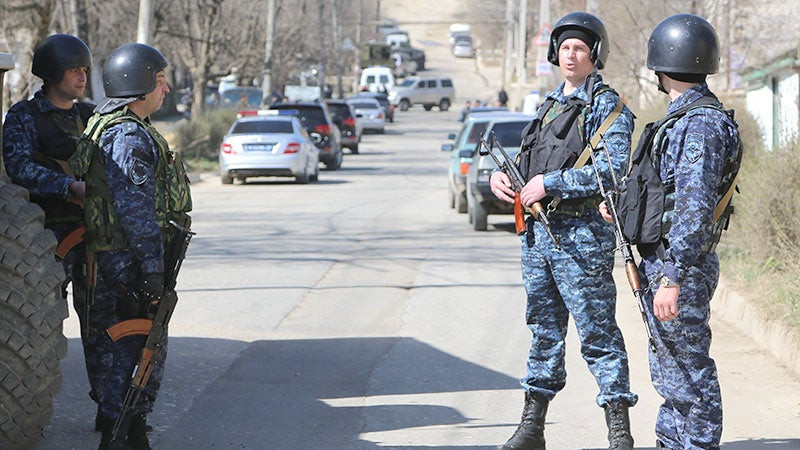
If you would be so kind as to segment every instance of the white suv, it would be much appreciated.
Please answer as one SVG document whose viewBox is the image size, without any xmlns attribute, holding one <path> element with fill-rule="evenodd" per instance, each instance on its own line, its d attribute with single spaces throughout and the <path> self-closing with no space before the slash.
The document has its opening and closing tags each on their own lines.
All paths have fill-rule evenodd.
<svg viewBox="0 0 800 450">
<path fill-rule="evenodd" d="M 408 77 L 400 84 L 395 86 L 389 91 L 388 98 L 391 103 L 399 107 L 401 111 L 405 111 L 411 106 L 417 104 L 422 104 L 425 110 L 430 110 L 433 106 L 437 106 L 442 111 L 446 111 L 450 106 L 455 96 L 453 85 L 450 78 L 442 77 Z"/>
</svg>

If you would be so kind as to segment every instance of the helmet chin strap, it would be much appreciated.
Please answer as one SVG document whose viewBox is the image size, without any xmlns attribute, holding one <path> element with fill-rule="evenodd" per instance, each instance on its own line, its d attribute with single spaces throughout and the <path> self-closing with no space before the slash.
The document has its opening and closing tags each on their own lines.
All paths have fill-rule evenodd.
<svg viewBox="0 0 800 450">
<path fill-rule="evenodd" d="M 655 72 L 656 75 L 658 80 L 658 90 L 663 93 L 668 94 L 668 92 L 665 88 L 662 82 L 662 72 Z"/>
</svg>

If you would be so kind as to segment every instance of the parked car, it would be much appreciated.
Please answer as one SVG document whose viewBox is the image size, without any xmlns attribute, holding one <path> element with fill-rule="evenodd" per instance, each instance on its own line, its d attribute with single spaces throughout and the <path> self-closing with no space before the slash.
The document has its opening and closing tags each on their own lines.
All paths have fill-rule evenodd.
<svg viewBox="0 0 800 450">
<path fill-rule="evenodd" d="M 219 154 L 219 167 L 222 184 L 232 184 L 235 178 L 243 182 L 249 177 L 294 177 L 297 183 L 302 184 L 318 180 L 319 172 L 319 150 L 312 141 L 310 136 L 297 117 L 286 115 L 265 115 L 254 112 L 255 115 L 242 115 L 235 121 L 222 141 Z"/>
<path fill-rule="evenodd" d="M 408 54 L 411 60 L 417 63 L 417 70 L 421 71 L 425 69 L 426 56 L 424 51 L 413 47 L 407 44 L 400 44 L 392 48 L 392 52 L 399 52 Z"/>
<path fill-rule="evenodd" d="M 471 28 L 469 24 L 458 23 L 450 24 L 448 36 L 449 45 L 450 43 L 451 47 L 454 43 L 457 36 L 470 35 L 470 28 Z"/>
<path fill-rule="evenodd" d="M 385 35 L 384 39 L 386 43 L 393 47 L 403 44 L 408 44 L 410 41 L 407 31 L 396 29 Z"/>
<path fill-rule="evenodd" d="M 384 109 L 385 114 L 387 122 L 394 123 L 394 116 L 395 106 L 391 104 L 388 98 L 388 94 L 382 93 L 375 93 L 366 91 L 362 91 L 357 93 L 354 97 L 350 97 L 350 99 L 371 98 L 376 99 Z"/>
<path fill-rule="evenodd" d="M 334 122 L 325 103 L 296 102 L 298 103 L 277 103 L 270 106 L 270 110 L 280 110 L 281 114 L 296 115 L 309 134 L 312 140 L 320 150 L 319 158 L 328 170 L 337 170 L 341 165 L 343 158 L 343 154 L 340 131 Z"/>
<path fill-rule="evenodd" d="M 371 92 L 388 92 L 395 84 L 395 78 L 392 71 L 389 67 L 379 66 L 367 67 L 362 70 L 360 82 L 360 90 L 367 90 Z"/>
<path fill-rule="evenodd" d="M 328 108 L 333 120 L 340 129 L 341 139 L 342 146 L 349 148 L 352 154 L 358 154 L 362 131 L 362 126 L 360 122 L 356 120 L 356 114 L 352 105 L 346 101 L 342 100 L 326 100 L 326 104 Z"/>
<path fill-rule="evenodd" d="M 513 214 L 513 205 L 497 199 L 491 191 L 489 180 L 491 173 L 498 167 L 490 156 L 475 155 L 466 177 L 466 186 L 468 213 L 468 219 L 475 231 L 485 231 L 487 227 L 487 215 L 492 214 Z M 484 139 L 489 142 L 491 132 L 495 134 L 497 142 L 504 147 L 510 158 L 515 158 L 520 149 L 521 141 L 521 132 L 535 116 L 531 115 L 516 114 L 512 117 L 497 118 L 488 123 L 483 135 Z"/>
<path fill-rule="evenodd" d="M 452 52 L 454 56 L 458 57 L 473 58 L 475 55 L 473 44 L 471 38 L 467 37 L 456 40 L 452 48 Z"/>
<path fill-rule="evenodd" d="M 375 131 L 381 134 L 385 133 L 385 128 L 386 116 L 383 108 L 376 99 L 363 97 L 363 98 L 348 99 L 347 102 L 351 104 L 355 110 L 356 120 L 361 122 L 361 126 L 365 132 L 369 130 Z"/>
<path fill-rule="evenodd" d="M 478 107 L 472 106 L 466 113 L 462 121 L 466 121 L 467 118 L 472 114 L 476 114 L 490 112 L 507 112 L 510 110 L 506 107 L 500 106 L 496 107 L 480 106 Z"/>
<path fill-rule="evenodd" d="M 466 176 L 476 155 L 478 141 L 492 120 L 509 117 L 518 118 L 520 114 L 514 113 L 492 112 L 494 113 L 481 113 L 471 115 L 464 123 L 458 135 L 452 135 L 453 143 L 443 144 L 440 150 L 451 152 L 450 162 L 448 170 L 448 198 L 450 208 L 455 208 L 458 213 L 467 213 Z"/>
<path fill-rule="evenodd" d="M 400 110 L 405 111 L 414 104 L 422 104 L 425 110 L 431 110 L 433 106 L 438 106 L 441 111 L 446 111 L 450 106 L 455 96 L 454 88 L 451 79 L 446 77 L 408 77 L 400 84 L 389 91 L 388 99 L 391 103 L 398 106 Z"/>
</svg>

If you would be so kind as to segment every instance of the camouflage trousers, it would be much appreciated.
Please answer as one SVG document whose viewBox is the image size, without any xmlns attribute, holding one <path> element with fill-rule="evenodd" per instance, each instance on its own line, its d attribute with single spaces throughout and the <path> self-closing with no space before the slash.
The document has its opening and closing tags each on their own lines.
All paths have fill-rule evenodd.
<svg viewBox="0 0 800 450">
<path fill-rule="evenodd" d="M 639 399 L 630 389 L 628 360 L 623 338 L 615 320 L 616 291 L 612 273 L 614 262 L 614 236 L 612 227 L 605 223 L 596 211 L 591 211 L 581 218 L 555 214 L 551 219 L 551 228 L 560 241 L 561 250 L 557 250 L 539 222 L 532 224 L 529 218 L 528 231 L 522 235 L 522 276 L 527 295 L 526 322 L 532 334 L 531 346 L 527 362 L 527 374 L 519 381 L 527 391 L 539 393 L 550 401 L 566 384 L 565 359 L 565 340 L 570 313 L 576 325 L 581 346 L 581 352 L 600 389 L 595 401 L 601 407 L 611 402 L 623 402 L 632 406 Z"/>
<path fill-rule="evenodd" d="M 652 382 L 658 394 L 665 399 L 660 407 L 656 424 L 656 436 L 668 449 L 719 449 L 722 429 L 722 403 L 715 362 L 709 355 L 711 340 L 711 330 L 708 323 L 710 316 L 710 301 L 719 279 L 719 263 L 716 254 L 701 253 L 696 264 L 687 270 L 680 288 L 678 317 L 670 321 L 660 322 L 653 315 L 653 296 L 659 285 L 652 281 L 660 278 L 663 263 L 655 256 L 643 258 L 639 268 L 640 278 L 653 285 L 652 289 L 644 289 L 644 300 L 647 308 L 648 318 L 656 345 L 657 353 L 650 352 L 650 369 Z"/>
<path fill-rule="evenodd" d="M 82 243 L 69 250 L 62 262 L 66 276 L 63 289 L 65 293 L 68 284 L 72 283 L 73 305 L 80 324 L 81 335 L 84 357 L 90 388 L 89 396 L 97 403 L 100 380 L 104 378 L 105 365 L 102 360 L 108 349 L 104 347 L 104 343 L 108 340 L 104 329 L 99 329 L 92 321 L 91 312 L 87 310 L 86 261 L 86 246 Z M 59 242 L 81 224 L 58 224 L 51 227 Z"/>
<path fill-rule="evenodd" d="M 120 412 L 123 400 L 130 384 L 131 374 L 146 340 L 146 336 L 127 336 L 113 343 L 106 333 L 104 344 L 109 350 L 101 357 L 106 370 L 98 391 L 100 412 L 107 417 L 116 418 Z M 126 286 L 136 286 L 140 272 L 132 254 L 124 251 L 97 252 L 96 256 L 99 270 L 102 274 L 103 285 L 98 284 L 97 291 L 102 293 L 103 302 L 96 301 L 92 311 L 92 323 L 104 331 L 109 327 L 119 322 L 115 312 L 116 302 L 125 301 L 125 297 L 116 286 L 120 284 Z M 160 388 L 167 351 L 167 343 L 165 339 L 163 351 L 156 363 L 146 387 L 134 408 L 134 413 L 151 413 Z"/>
</svg>

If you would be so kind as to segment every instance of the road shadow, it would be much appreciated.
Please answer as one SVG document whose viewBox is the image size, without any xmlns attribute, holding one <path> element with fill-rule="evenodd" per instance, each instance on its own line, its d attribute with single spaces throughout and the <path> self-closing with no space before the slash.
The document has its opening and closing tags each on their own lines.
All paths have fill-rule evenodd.
<svg viewBox="0 0 800 450">
<path fill-rule="evenodd" d="M 800 449 L 800 438 L 790 438 L 786 439 L 778 438 L 763 438 L 759 439 L 747 439 L 730 442 L 724 442 L 719 446 L 723 450 L 795 450 Z M 643 450 L 656 450 L 656 446 L 646 447 L 642 447 L 638 445 L 635 448 Z M 582 450 L 605 450 L 605 448 L 586 448 Z"/>
<path fill-rule="evenodd" d="M 155 444 L 161 448 L 213 448 L 226 447 L 249 448 L 386 448 L 358 439 L 359 434 L 425 426 L 466 424 L 471 420 L 449 406 L 417 403 L 410 397 L 407 404 L 389 405 L 362 405 L 366 397 L 407 395 L 518 388 L 516 379 L 450 355 L 414 339 L 389 337 L 358 338 L 256 341 L 243 350 L 224 373 L 195 398 L 192 406 L 173 427 L 159 437 Z M 414 361 L 414 367 L 408 367 L 408 361 Z"/>
</svg>

